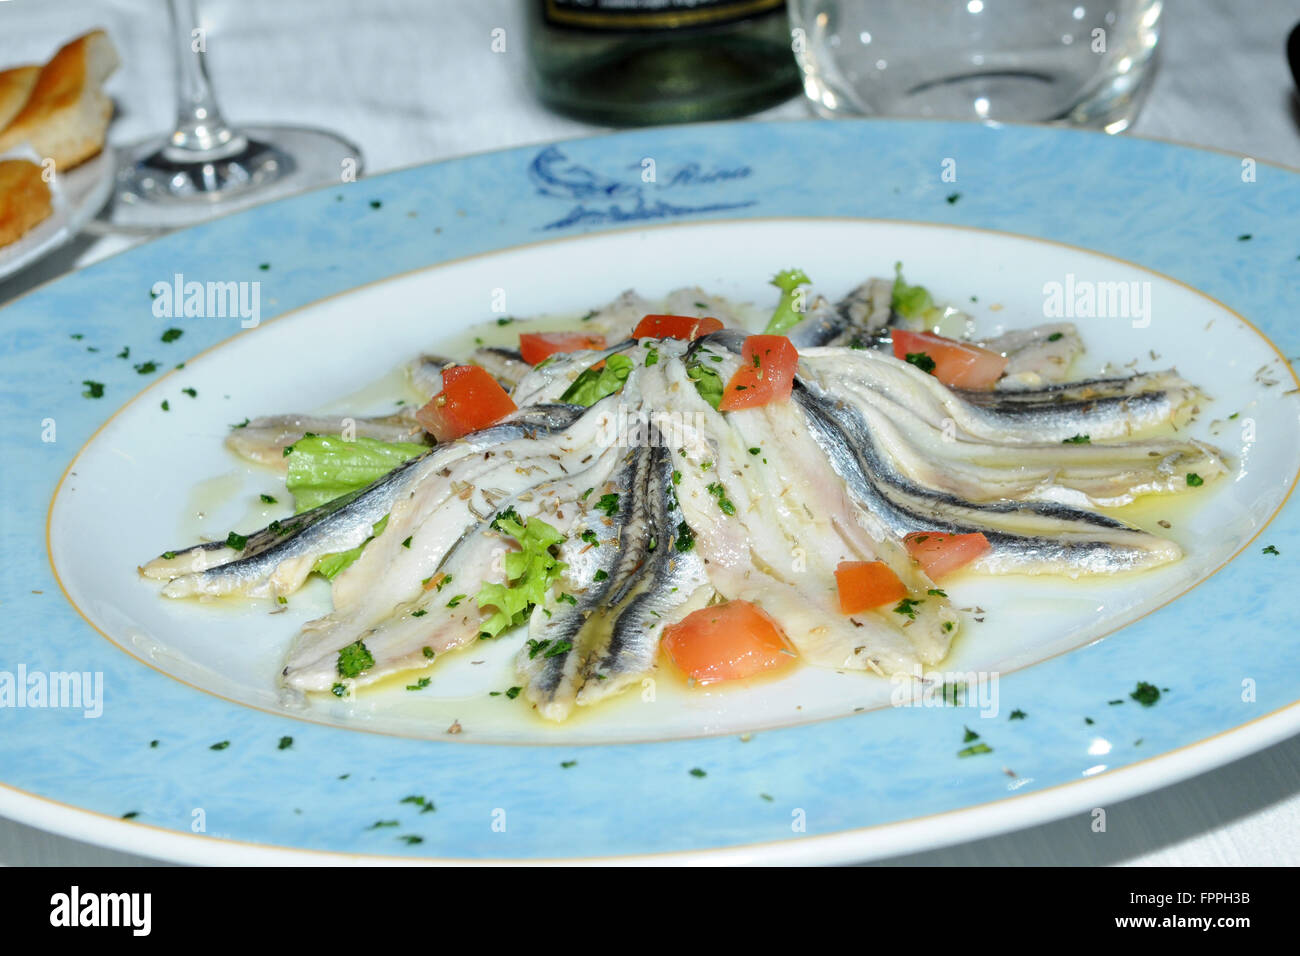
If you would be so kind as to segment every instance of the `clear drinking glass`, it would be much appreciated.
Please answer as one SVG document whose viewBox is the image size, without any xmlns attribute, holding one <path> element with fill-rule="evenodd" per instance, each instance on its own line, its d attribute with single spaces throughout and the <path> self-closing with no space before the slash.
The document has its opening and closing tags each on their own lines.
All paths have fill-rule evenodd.
<svg viewBox="0 0 1300 956">
<path fill-rule="evenodd" d="M 1162 0 L 789 0 L 795 51 L 803 75 L 806 94 L 822 115 L 898 116 L 990 121 L 1058 122 L 1119 132 L 1129 126 L 1137 114 L 1154 71 Z"/>
<path fill-rule="evenodd" d="M 186 226 L 275 198 L 362 173 L 362 157 L 359 148 L 332 132 L 286 125 L 232 127 L 224 119 L 209 81 L 204 60 L 206 49 L 194 0 L 169 0 L 178 87 L 175 131 L 118 150 L 119 162 L 114 199 L 96 223 L 99 231 L 149 233 Z"/>
</svg>

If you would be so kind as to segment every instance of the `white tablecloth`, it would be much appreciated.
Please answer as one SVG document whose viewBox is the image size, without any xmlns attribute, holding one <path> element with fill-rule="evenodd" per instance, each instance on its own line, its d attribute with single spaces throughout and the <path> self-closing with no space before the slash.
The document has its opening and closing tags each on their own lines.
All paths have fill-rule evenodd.
<svg viewBox="0 0 1300 956">
<path fill-rule="evenodd" d="M 593 127 L 546 113 L 532 99 L 524 83 L 521 0 L 200 0 L 208 39 L 208 63 L 225 111 L 233 121 L 281 121 L 332 128 L 363 146 L 369 173 L 467 153 L 592 133 Z M 1094 834 L 1083 816 L 1007 835 L 888 861 L 892 863 L 1219 865 L 1300 863 L 1300 738 L 1294 738 L 1235 764 L 1108 809 L 1108 833 Z M 1167 0 L 1161 71 L 1133 134 L 1203 145 L 1291 165 L 1300 165 L 1300 112 L 1284 58 L 1284 38 L 1300 15 L 1295 0 Z M 109 84 L 119 109 L 110 135 L 116 144 L 136 140 L 169 126 L 173 108 L 172 62 L 164 0 L 0 0 L 0 65 L 44 59 L 64 39 L 96 24 L 108 28 L 123 54 L 124 66 Z M 101 849 L 0 819 L 0 864 L 147 864 L 143 858 Z M 84 236 L 24 272 L 0 283 L 0 304 L 43 282 L 128 247 L 126 239 Z M 762 114 L 773 119 L 807 116 L 805 103 L 796 99 Z M 489 35 L 497 26 L 506 29 L 506 52 L 493 53 Z"/>
</svg>

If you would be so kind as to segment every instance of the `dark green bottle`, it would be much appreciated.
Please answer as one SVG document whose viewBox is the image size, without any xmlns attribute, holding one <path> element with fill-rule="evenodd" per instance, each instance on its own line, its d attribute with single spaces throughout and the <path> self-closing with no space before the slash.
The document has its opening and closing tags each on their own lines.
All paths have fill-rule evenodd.
<svg viewBox="0 0 1300 956">
<path fill-rule="evenodd" d="M 527 0 L 530 83 L 542 102 L 554 111 L 603 125 L 630 126 L 707 120 L 743 115 L 774 105 L 799 92 L 799 83 L 784 0 Z"/>
</svg>

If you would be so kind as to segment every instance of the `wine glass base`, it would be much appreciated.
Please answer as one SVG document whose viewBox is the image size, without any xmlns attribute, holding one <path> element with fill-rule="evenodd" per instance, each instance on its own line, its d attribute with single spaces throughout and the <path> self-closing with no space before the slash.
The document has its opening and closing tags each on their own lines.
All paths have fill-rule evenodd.
<svg viewBox="0 0 1300 956">
<path fill-rule="evenodd" d="M 245 142 L 206 161 L 178 161 L 164 136 L 117 149 L 116 187 L 109 205 L 92 224 L 92 231 L 152 234 L 197 224 L 272 200 L 325 185 L 352 181 L 361 175 L 364 161 L 358 147 L 333 133 L 302 127 L 253 125 L 238 130 Z"/>
</svg>

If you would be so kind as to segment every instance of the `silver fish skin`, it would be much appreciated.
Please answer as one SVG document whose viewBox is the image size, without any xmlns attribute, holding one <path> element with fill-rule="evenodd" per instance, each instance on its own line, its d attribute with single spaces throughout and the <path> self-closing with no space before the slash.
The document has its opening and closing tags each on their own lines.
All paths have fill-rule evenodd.
<svg viewBox="0 0 1300 956">
<path fill-rule="evenodd" d="M 546 720 L 563 721 L 571 714 L 581 682 L 583 666 L 589 651 L 588 622 L 611 604 L 610 593 L 636 569 L 636 554 L 644 545 L 644 535 L 628 534 L 632 510 L 620 507 L 611 515 L 605 515 L 596 505 L 604 495 L 618 495 L 620 504 L 628 500 L 643 462 L 644 450 L 634 449 L 623 456 L 620 466 L 583 501 L 559 556 L 568 565 L 565 576 L 567 591 L 575 596 L 575 604 L 555 598 L 536 608 L 529 623 L 529 639 L 516 656 L 516 668 L 524 684 L 524 696 Z M 596 537 L 595 546 L 583 538 Z"/>
<path fill-rule="evenodd" d="M 218 542 L 201 544 L 155 559 L 139 569 L 144 577 L 168 581 L 162 592 L 167 597 L 240 594 L 257 597 L 280 597 L 299 589 L 319 557 L 356 548 L 372 535 L 374 525 L 390 511 L 396 502 L 435 473 L 502 442 L 568 428 L 583 410 L 572 407 L 547 405 L 522 409 L 511 418 L 452 443 L 438 446 L 425 455 L 409 460 L 370 485 L 307 512 L 277 522 L 250 535 L 242 552 Z"/>
<path fill-rule="evenodd" d="M 502 583 L 504 568 L 499 559 L 506 541 L 493 525 L 497 515 L 511 507 L 526 520 L 543 519 L 562 533 L 567 533 L 578 510 L 572 504 L 586 487 L 607 477 L 617 456 L 612 448 L 581 470 L 556 481 L 533 486 L 499 502 L 499 510 L 464 532 L 441 559 L 427 568 L 428 576 L 419 596 L 401 603 L 380 621 L 351 630 L 332 626 L 331 617 L 308 623 L 298 634 L 281 674 L 285 685 L 307 692 L 327 691 L 342 679 L 337 670 L 338 651 L 361 640 L 375 661 L 372 666 L 349 682 L 353 688 L 368 685 L 393 674 L 432 668 L 447 653 L 476 642 L 493 609 L 479 607 L 475 597 L 483 583 Z"/>
<path fill-rule="evenodd" d="M 1085 574 L 1107 574 L 1146 569 L 1179 559 L 1182 550 L 1175 544 L 1100 514 L 1051 502 L 973 502 L 921 486 L 899 474 L 879 448 L 863 416 L 854 408 L 802 385 L 794 393 L 814 437 L 861 506 L 886 523 L 899 539 L 912 532 L 985 533 L 993 550 L 971 566 L 986 572 L 1055 573 L 1075 577 Z"/>
<path fill-rule="evenodd" d="M 508 391 L 513 388 L 533 369 L 525 360 L 517 349 L 492 346 L 484 346 L 476 349 L 471 356 L 471 363 L 483 368 Z"/>
<path fill-rule="evenodd" d="M 664 628 L 703 604 L 713 593 L 701 558 L 693 546 L 693 538 L 673 492 L 674 459 L 669 449 L 660 442 L 646 449 L 630 505 L 634 509 L 628 532 L 636 525 L 644 525 L 648 538 L 637 574 L 623 578 L 608 597 L 610 607 L 599 612 L 606 620 L 595 622 L 603 639 L 594 644 L 583 665 L 577 701 L 580 706 L 590 706 L 644 680 L 654 669 Z"/>
<path fill-rule="evenodd" d="M 976 340 L 974 344 L 1007 357 L 1009 362 L 995 388 L 1009 390 L 1027 388 L 1066 381 L 1073 363 L 1084 351 L 1083 343 L 1073 323 L 1046 323 L 1023 329 L 1014 329 L 993 337 Z"/>
<path fill-rule="evenodd" d="M 872 394 L 913 410 L 938 427 L 950 420 L 960 432 L 980 439 L 1011 443 L 1030 442 L 1062 442 L 1085 433 L 1094 440 L 1129 437 L 1160 426 L 1183 422 L 1203 397 L 1198 390 L 1172 372 L 1138 375 L 1092 391 L 1071 390 L 1069 385 L 1046 387 L 1040 390 L 975 392 L 950 390 L 933 376 L 910 364 L 873 350 L 837 349 L 810 349 L 800 352 L 800 376 L 831 393 L 851 392 L 865 397 Z"/>
<path fill-rule="evenodd" d="M 327 554 L 350 550 L 364 542 L 398 497 L 436 466 L 428 454 L 408 461 L 365 488 L 336 499 L 304 513 L 281 520 L 248 536 L 244 549 L 237 550 L 224 542 L 211 542 L 168 553 L 139 568 L 143 577 L 168 581 L 161 593 L 170 598 L 240 594 L 256 597 L 280 597 L 298 590 L 319 558 Z"/>
<path fill-rule="evenodd" d="M 406 364 L 405 369 L 408 382 L 414 391 L 423 397 L 425 403 L 443 390 L 442 374 L 445 369 L 461 363 L 448 357 L 427 353 L 423 353 Z"/>
<path fill-rule="evenodd" d="M 820 295 L 812 299 L 806 318 L 786 334 L 798 349 L 856 344 L 863 347 L 879 347 L 880 343 L 887 343 L 887 326 L 897 323 L 898 318 L 892 311 L 892 280 L 870 278 L 853 289 L 834 305 Z"/>
<path fill-rule="evenodd" d="M 673 410 L 681 421 L 691 423 L 672 447 L 680 483 L 675 486 L 679 503 L 712 587 L 727 600 L 746 600 L 761 607 L 775 618 L 803 660 L 816 665 L 889 674 L 941 659 L 958 627 L 958 615 L 939 597 L 927 593 L 934 586 L 915 565 L 892 530 L 858 507 L 788 402 L 722 415 L 701 399 L 682 363 L 667 363 L 660 372 L 658 392 L 646 387 L 647 404 Z M 849 617 L 840 613 L 833 572 L 843 560 L 883 560 L 918 600 L 911 615 L 884 608 Z M 724 354 L 717 368 L 725 379 L 739 366 L 735 357 Z"/>
</svg>

